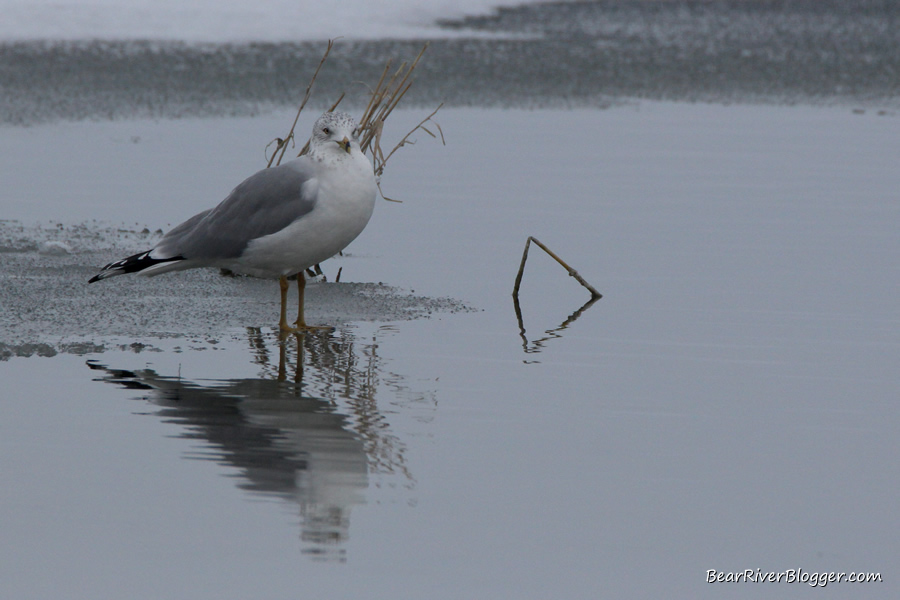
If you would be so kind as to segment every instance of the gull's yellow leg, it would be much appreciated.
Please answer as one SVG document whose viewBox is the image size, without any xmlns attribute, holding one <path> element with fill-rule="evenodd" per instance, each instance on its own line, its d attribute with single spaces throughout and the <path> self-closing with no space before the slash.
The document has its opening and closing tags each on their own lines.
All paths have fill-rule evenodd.
<svg viewBox="0 0 900 600">
<path fill-rule="evenodd" d="M 296 329 L 292 327 L 287 323 L 286 316 L 286 312 L 287 294 L 289 285 L 286 277 L 282 276 L 279 279 L 281 304 L 280 307 L 280 314 L 279 329 L 284 332 L 289 332 L 296 331 Z"/>
<path fill-rule="evenodd" d="M 307 327 L 304 316 L 304 310 L 305 292 L 306 280 L 304 271 L 300 271 L 297 275 L 298 303 L 298 315 L 295 324 L 298 328 L 306 329 Z"/>
<path fill-rule="evenodd" d="M 304 316 L 305 292 L 306 282 L 305 273 L 302 271 L 297 274 L 298 302 L 298 316 L 295 324 L 298 330 L 321 329 L 325 329 L 329 330 L 334 328 L 327 326 L 311 326 L 306 324 Z"/>
</svg>

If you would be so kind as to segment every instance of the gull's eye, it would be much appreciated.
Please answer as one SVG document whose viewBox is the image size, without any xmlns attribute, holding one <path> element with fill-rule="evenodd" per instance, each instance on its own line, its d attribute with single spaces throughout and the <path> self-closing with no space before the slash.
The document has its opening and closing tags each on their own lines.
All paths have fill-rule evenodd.
<svg viewBox="0 0 900 600">
<path fill-rule="evenodd" d="M 328 127 L 324 127 L 326 128 L 323 128 L 323 133 L 327 135 L 329 135 L 331 132 L 329 128 Z"/>
</svg>

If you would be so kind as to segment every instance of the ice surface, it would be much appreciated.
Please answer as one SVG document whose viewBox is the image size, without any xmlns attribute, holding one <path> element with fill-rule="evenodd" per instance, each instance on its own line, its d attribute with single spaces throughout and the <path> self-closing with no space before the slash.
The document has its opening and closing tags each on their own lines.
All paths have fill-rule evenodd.
<svg viewBox="0 0 900 600">
<path fill-rule="evenodd" d="M 497 0 L 433 0 L 426 3 L 410 0 L 320 2 L 313 0 L 193 0 L 189 2 L 174 0 L 0 0 L 0 40 L 157 39 L 205 42 L 325 40 L 336 37 L 359 39 L 402 38 L 442 35 L 434 25 L 438 19 L 450 19 L 487 13 L 504 2 Z"/>
</svg>

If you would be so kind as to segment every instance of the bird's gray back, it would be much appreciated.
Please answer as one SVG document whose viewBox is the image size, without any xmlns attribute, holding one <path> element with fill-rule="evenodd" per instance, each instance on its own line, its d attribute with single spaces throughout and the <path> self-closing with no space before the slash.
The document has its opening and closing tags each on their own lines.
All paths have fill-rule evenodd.
<svg viewBox="0 0 900 600">
<path fill-rule="evenodd" d="M 314 209 L 316 202 L 316 183 L 312 176 L 313 170 L 309 158 L 302 157 L 279 166 L 259 171 L 242 182 L 216 207 L 198 214 L 171 230 L 158 244 L 154 253 L 164 257 L 181 256 L 189 260 L 211 260 L 235 258 L 240 256 L 250 241 L 279 231 Z"/>
</svg>

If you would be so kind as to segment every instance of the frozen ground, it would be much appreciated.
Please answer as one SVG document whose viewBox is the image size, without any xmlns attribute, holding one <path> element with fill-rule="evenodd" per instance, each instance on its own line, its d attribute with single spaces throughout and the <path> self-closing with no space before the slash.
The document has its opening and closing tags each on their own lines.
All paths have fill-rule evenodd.
<svg viewBox="0 0 900 600">
<path fill-rule="evenodd" d="M 381 202 L 368 229 L 326 273 L 343 266 L 342 285 L 320 284 L 310 306 L 329 322 L 335 295 L 354 301 L 349 319 L 335 318 L 336 331 L 280 341 L 271 328 L 276 296 L 272 284 L 205 274 L 84 284 L 93 269 L 125 247 L 142 247 L 150 236 L 220 199 L 240 176 L 260 166 L 264 144 L 282 129 L 289 112 L 256 118 L 74 123 L 3 129 L 4 187 L 5 232 L 21 230 L 3 243 L 1 340 L 48 345 L 57 355 L 0 360 L 3 400 L 0 404 L 0 582 L 10 598 L 229 598 L 297 596 L 403 598 L 669 597 L 673 598 L 896 597 L 898 442 L 900 239 L 899 118 L 878 111 L 800 106 L 723 106 L 640 102 L 606 110 L 542 111 L 455 109 L 440 113 L 447 147 L 424 137 L 398 157 L 384 178 L 385 191 L 404 204 Z M 807 572 L 879 572 L 881 583 L 707 584 L 707 571 L 798 570 Z M 542 253 L 533 248 L 523 280 L 520 329 L 510 294 L 526 236 L 537 236 L 605 295 L 580 313 L 588 294 Z M 366 305 L 378 282 L 403 289 L 400 302 L 447 297 L 429 319 L 398 320 Z M 48 326 L 23 325 L 23 305 L 50 316 Z M 422 116 L 416 110 L 397 114 L 395 133 Z M 72 251 L 58 256 L 45 242 L 52 236 Z M 122 221 L 109 234 L 94 218 Z"/>
<path fill-rule="evenodd" d="M 278 282 L 241 277 L 225 277 L 212 270 L 181 273 L 161 281 L 136 276 L 118 280 L 112 285 L 84 285 L 103 264 L 151 247 L 160 235 L 88 224 L 25 227 L 18 223 L 0 223 L 0 277 L 5 282 L 0 292 L 0 331 L 0 359 L 37 354 L 46 356 L 61 352 L 100 352 L 109 347 L 121 347 L 121 339 L 179 338 L 197 343 L 230 335 L 229 331 L 248 326 L 267 327 L 277 323 L 279 304 Z M 433 313 L 472 310 L 460 302 L 412 295 L 379 283 L 331 283 L 324 285 L 312 282 L 306 291 L 310 323 L 342 324 L 353 321 L 392 321 L 426 317 Z M 349 254 L 331 260 L 331 278 L 354 257 Z M 291 315 L 297 311 L 293 301 L 290 306 Z"/>
<path fill-rule="evenodd" d="M 760 0 L 624 1 L 532 3 L 462 20 L 458 10 L 469 8 L 483 14 L 484 3 L 427 3 L 431 10 L 422 14 L 405 10 L 404 0 L 386 3 L 350 3 L 355 16 L 341 32 L 313 35 L 305 25 L 292 37 L 253 34 L 256 20 L 231 18 L 228 23 L 244 30 L 224 40 L 213 19 L 197 32 L 171 26 L 172 35 L 140 34 L 125 26 L 120 35 L 55 36 L 38 41 L 0 35 L 0 122 L 22 124 L 63 119 L 250 115 L 296 105 L 324 51 L 324 37 L 343 35 L 317 84 L 314 106 L 327 106 L 344 90 L 349 105 L 364 102 L 387 60 L 412 60 L 428 39 L 431 44 L 404 105 L 432 106 L 441 101 L 453 106 L 540 107 L 602 107 L 635 98 L 726 103 L 829 104 L 896 109 L 900 90 L 900 3 L 877 0 L 801 0 L 774 2 Z M 398 40 L 394 35 L 404 16 L 428 17 L 443 17 L 419 35 Z M 344 23 L 340 15 L 313 10 L 310 19 Z M 360 33 L 383 31 L 389 39 L 360 39 Z M 164 18 L 169 4 L 153 3 L 162 14 L 151 17 Z M 125 13 L 136 10 L 126 2 Z"/>
<path fill-rule="evenodd" d="M 485 14 L 504 4 L 504 0 L 435 0 L 425 3 L 414 0 L 343 0 L 339 4 L 319 2 L 315 0 L 194 0 L 188 4 L 174 0 L 0 0 L 0 39 L 22 41 L 45 40 L 97 40 L 147 39 L 207 42 L 325 40 L 341 36 L 354 39 L 395 39 L 442 35 L 436 24 L 438 20 Z"/>
</svg>

